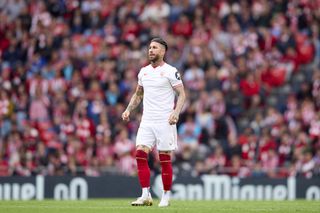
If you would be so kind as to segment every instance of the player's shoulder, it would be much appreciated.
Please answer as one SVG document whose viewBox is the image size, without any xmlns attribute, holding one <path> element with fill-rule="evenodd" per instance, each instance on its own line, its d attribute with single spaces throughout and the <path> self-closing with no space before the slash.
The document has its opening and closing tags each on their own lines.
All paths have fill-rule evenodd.
<svg viewBox="0 0 320 213">
<path fill-rule="evenodd" d="M 139 75 L 140 75 L 145 72 L 151 69 L 151 65 L 147 65 L 143 67 L 140 69 L 138 76 Z"/>
<path fill-rule="evenodd" d="M 172 72 L 173 73 L 177 72 L 177 68 L 167 63 L 166 62 L 163 66 L 164 69 L 168 72 Z"/>
<path fill-rule="evenodd" d="M 150 63 L 149 65 L 143 66 L 140 70 L 140 72 L 144 72 L 152 69 L 152 67 Z"/>
<path fill-rule="evenodd" d="M 152 68 L 151 64 L 149 64 L 144 66 L 140 69 L 145 69 L 143 70 L 147 69 L 151 69 Z"/>
</svg>

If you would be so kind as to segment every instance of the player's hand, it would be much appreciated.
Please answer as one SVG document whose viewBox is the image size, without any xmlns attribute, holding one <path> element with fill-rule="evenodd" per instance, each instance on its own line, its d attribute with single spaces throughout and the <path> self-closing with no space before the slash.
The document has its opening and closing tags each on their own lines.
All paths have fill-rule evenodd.
<svg viewBox="0 0 320 213">
<path fill-rule="evenodd" d="M 126 110 L 122 113 L 122 117 L 123 121 L 129 121 L 130 120 L 129 115 L 130 117 L 130 111 Z"/>
<path fill-rule="evenodd" d="M 179 114 L 175 112 L 173 112 L 169 117 L 169 124 L 172 125 L 176 124 L 178 122 L 179 118 Z"/>
</svg>

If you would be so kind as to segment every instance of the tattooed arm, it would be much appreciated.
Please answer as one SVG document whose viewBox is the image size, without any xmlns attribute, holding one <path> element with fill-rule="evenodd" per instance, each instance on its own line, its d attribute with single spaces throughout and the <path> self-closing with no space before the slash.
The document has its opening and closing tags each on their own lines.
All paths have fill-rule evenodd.
<svg viewBox="0 0 320 213">
<path fill-rule="evenodd" d="M 139 105 L 143 98 L 143 87 L 139 85 L 137 85 L 135 92 L 131 98 L 131 99 L 126 109 L 122 114 L 122 119 L 125 121 L 129 121 L 129 117 L 131 112 Z"/>
</svg>

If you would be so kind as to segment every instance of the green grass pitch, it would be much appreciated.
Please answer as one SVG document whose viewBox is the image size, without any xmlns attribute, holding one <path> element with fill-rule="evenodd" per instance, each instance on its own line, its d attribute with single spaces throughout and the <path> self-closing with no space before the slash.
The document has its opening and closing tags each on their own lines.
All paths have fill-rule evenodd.
<svg viewBox="0 0 320 213">
<path fill-rule="evenodd" d="M 268 212 L 291 213 L 300 212 L 304 213 L 311 212 L 320 213 L 320 201 L 307 201 L 303 200 L 293 201 L 181 201 L 175 200 L 171 201 L 171 206 L 164 208 L 160 208 L 157 206 L 160 200 L 154 200 L 153 206 L 147 207 L 134 207 L 130 206 L 131 199 L 94 199 L 96 200 L 80 201 L 56 201 L 52 200 L 38 201 L 0 201 L 0 213 L 70 213 L 114 213 L 112 212 L 121 213 L 150 213 L 154 212 L 173 213 L 203 213 L 205 212 L 216 213 L 220 212 L 225 213 L 232 213 Z"/>
</svg>

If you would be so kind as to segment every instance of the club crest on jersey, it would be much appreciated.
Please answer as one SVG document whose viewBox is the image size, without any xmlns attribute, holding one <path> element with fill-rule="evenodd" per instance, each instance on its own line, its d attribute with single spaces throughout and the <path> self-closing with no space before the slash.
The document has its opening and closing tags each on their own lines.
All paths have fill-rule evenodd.
<svg viewBox="0 0 320 213">
<path fill-rule="evenodd" d="M 176 71 L 175 76 L 177 80 L 181 80 L 181 77 L 179 72 L 177 72 Z"/>
<path fill-rule="evenodd" d="M 161 72 L 160 75 L 162 78 L 164 76 L 164 72 Z"/>
</svg>

